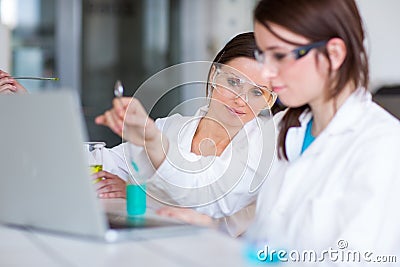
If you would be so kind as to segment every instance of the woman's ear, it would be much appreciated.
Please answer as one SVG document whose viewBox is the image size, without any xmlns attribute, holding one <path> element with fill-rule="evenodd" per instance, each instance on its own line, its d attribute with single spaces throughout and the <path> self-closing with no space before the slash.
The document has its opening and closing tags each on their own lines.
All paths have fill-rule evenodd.
<svg viewBox="0 0 400 267">
<path fill-rule="evenodd" d="M 216 84 L 215 86 L 215 76 L 217 71 L 217 67 L 214 63 L 211 67 L 209 75 L 209 82 L 212 88 L 215 88 Z"/>
<path fill-rule="evenodd" d="M 344 61 L 347 55 L 347 51 L 346 46 L 344 42 L 341 38 L 333 38 L 328 41 L 326 47 L 331 64 L 332 70 L 337 70 L 340 68 Z"/>
</svg>

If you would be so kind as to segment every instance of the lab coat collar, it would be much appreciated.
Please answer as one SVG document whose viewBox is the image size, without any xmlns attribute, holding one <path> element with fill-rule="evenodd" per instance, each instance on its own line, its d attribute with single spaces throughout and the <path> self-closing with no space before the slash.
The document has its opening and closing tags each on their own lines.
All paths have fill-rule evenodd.
<svg viewBox="0 0 400 267">
<path fill-rule="evenodd" d="M 312 119 L 312 114 L 310 110 L 306 110 L 300 115 L 299 119 L 300 123 L 300 127 L 293 127 L 289 128 L 287 133 L 285 145 L 286 149 L 286 151 L 289 161 L 293 161 L 300 157 L 305 133 L 308 122 Z"/>
<path fill-rule="evenodd" d="M 358 121 L 362 115 L 362 112 L 365 105 L 371 102 L 371 94 L 363 88 L 359 88 L 352 93 L 339 109 L 327 127 L 318 137 L 313 143 L 317 143 L 320 138 L 325 135 L 330 136 L 339 135 L 349 131 L 354 131 Z M 311 109 L 306 109 L 299 117 L 300 127 L 291 127 L 288 131 L 286 139 L 286 150 L 289 161 L 293 161 L 300 157 L 302 146 L 307 125 L 312 117 Z M 311 153 L 318 153 L 322 147 L 321 145 L 317 151 L 315 147 Z M 310 145 L 310 148 L 315 146 Z"/>
<path fill-rule="evenodd" d="M 208 111 L 209 107 L 207 106 L 203 106 L 199 108 L 195 114 L 195 116 L 199 116 L 204 117 Z"/>
</svg>

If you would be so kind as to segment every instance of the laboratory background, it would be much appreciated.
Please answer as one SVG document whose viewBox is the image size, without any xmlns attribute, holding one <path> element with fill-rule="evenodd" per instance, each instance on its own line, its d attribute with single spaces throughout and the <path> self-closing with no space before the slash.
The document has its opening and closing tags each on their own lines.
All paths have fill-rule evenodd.
<svg viewBox="0 0 400 267">
<path fill-rule="evenodd" d="M 94 124 L 94 118 L 110 107 L 116 80 L 121 80 L 124 84 L 126 96 L 130 96 L 148 79 L 163 69 L 180 63 L 196 61 L 209 61 L 228 40 L 238 33 L 253 30 L 252 12 L 257 0 L 62 0 L 0 0 L 0 69 L 7 71 L 14 76 L 34 76 L 59 77 L 60 81 L 26 81 L 20 82 L 31 92 L 51 90 L 72 90 L 77 92 L 80 98 L 90 140 L 104 140 L 109 148 L 122 141 L 108 129 Z M 367 46 L 370 59 L 371 81 L 370 89 L 375 95 L 375 100 L 400 119 L 400 69 L 398 65 L 400 61 L 400 34 L 396 25 L 400 25 L 400 0 L 357 0 L 363 17 L 367 33 Z M 174 108 L 187 99 L 204 96 L 204 91 L 181 86 L 171 90 L 159 99 L 154 109 L 149 110 L 151 117 L 155 118 L 167 116 Z M 183 106 L 180 112 L 188 115 L 193 114 L 193 108 Z M 145 94 L 158 94 L 157 88 L 147 90 Z"/>
</svg>

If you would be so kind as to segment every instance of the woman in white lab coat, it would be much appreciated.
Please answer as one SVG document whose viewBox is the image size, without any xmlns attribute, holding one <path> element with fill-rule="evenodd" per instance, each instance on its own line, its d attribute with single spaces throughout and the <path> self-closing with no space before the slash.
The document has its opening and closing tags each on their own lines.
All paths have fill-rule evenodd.
<svg viewBox="0 0 400 267">
<path fill-rule="evenodd" d="M 339 251 L 350 250 L 364 252 L 373 252 L 372 256 L 399 253 L 400 237 L 400 214 L 397 205 L 400 201 L 400 125 L 398 120 L 371 101 L 371 95 L 368 91 L 368 61 L 364 46 L 364 33 L 360 16 L 354 0 L 327 0 L 321 1 L 299 0 L 261 0 L 255 10 L 255 34 L 257 46 L 256 57 L 262 66 L 261 71 L 265 80 L 271 80 L 273 90 L 277 93 L 280 99 L 289 109 L 274 118 L 278 126 L 278 158 L 261 189 L 257 202 L 256 221 L 248 234 L 273 248 L 314 250 L 318 252 L 332 248 Z"/>
<path fill-rule="evenodd" d="M 128 172 L 123 155 L 134 160 L 140 171 L 130 170 L 134 176 L 149 177 L 146 187 L 150 196 L 165 204 L 194 208 L 198 211 L 214 218 L 222 218 L 233 214 L 253 203 L 262 180 L 266 175 L 268 169 L 266 165 L 272 161 L 274 154 L 274 140 L 275 128 L 270 117 L 261 115 L 260 112 L 271 107 L 277 96 L 267 87 L 268 83 L 260 79 L 258 65 L 254 57 L 255 42 L 253 33 L 244 33 L 235 37 L 218 53 L 210 70 L 207 87 L 208 89 L 209 105 L 200 109 L 194 117 L 183 117 L 178 114 L 152 122 L 149 118 L 145 127 L 147 138 L 154 132 L 157 137 L 160 132 L 170 141 L 168 150 L 171 155 L 171 160 L 155 163 L 153 156 L 158 157 L 164 154 L 163 149 L 153 151 L 154 146 L 142 148 L 147 141 L 129 134 L 131 125 L 143 127 L 148 117 L 137 98 L 131 102 L 127 111 L 127 119 L 133 124 L 127 124 L 124 137 L 135 145 L 123 144 L 107 152 L 105 157 L 113 160 L 118 168 Z M 106 125 L 122 136 L 122 127 L 125 111 L 131 98 L 114 100 L 115 108 L 96 119 L 97 123 Z M 236 226 L 230 228 L 231 234 L 236 235 L 243 230 L 246 220 L 252 217 L 254 208 L 243 210 L 243 220 L 235 221 Z M 239 154 L 231 153 L 236 146 L 246 147 L 245 151 Z M 116 179 L 107 179 L 98 183 L 101 186 L 111 183 Z M 270 133 L 262 133 L 261 126 L 269 129 Z M 231 164 L 238 161 L 244 164 Z M 128 176 L 121 173 L 121 177 Z M 117 173 L 118 169 L 111 172 Z"/>
<path fill-rule="evenodd" d="M 271 80 L 273 89 L 278 94 L 281 101 L 290 108 L 274 117 L 278 127 L 278 157 L 262 187 L 257 200 L 256 221 L 249 230 L 248 237 L 260 241 L 258 249 L 263 250 L 265 245 L 272 249 L 315 251 L 320 261 L 324 256 L 324 264 L 346 265 L 339 253 L 358 252 L 363 262 L 379 260 L 378 255 L 399 255 L 400 235 L 400 215 L 397 205 L 400 201 L 400 122 L 370 100 L 372 95 L 367 91 L 369 78 L 368 61 L 364 46 L 364 33 L 358 8 L 353 0 L 262 0 L 255 9 L 255 35 L 258 48 L 256 54 L 261 66 L 260 70 L 266 80 Z M 127 133 L 138 139 L 147 139 L 150 150 L 160 151 L 161 136 L 148 124 L 149 137 L 139 135 L 141 127 L 133 123 L 133 117 L 127 116 L 126 124 L 132 124 Z M 324 251 L 332 251 L 341 257 L 334 262 Z M 156 166 L 165 159 L 165 155 L 152 156 Z M 241 153 L 243 147 L 236 147 L 233 153 Z"/>
</svg>

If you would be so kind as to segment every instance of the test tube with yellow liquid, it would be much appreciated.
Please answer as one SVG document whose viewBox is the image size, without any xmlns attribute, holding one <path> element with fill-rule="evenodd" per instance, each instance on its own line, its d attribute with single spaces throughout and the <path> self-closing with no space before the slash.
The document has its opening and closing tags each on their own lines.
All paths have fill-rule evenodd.
<svg viewBox="0 0 400 267">
<path fill-rule="evenodd" d="M 90 174 L 93 174 L 103 170 L 103 148 L 104 150 L 106 144 L 103 142 L 85 142 L 84 144 L 86 153 L 87 155 L 89 166 Z M 93 183 L 96 183 L 102 180 L 102 178 L 97 178 L 99 179 L 93 180 Z"/>
</svg>

